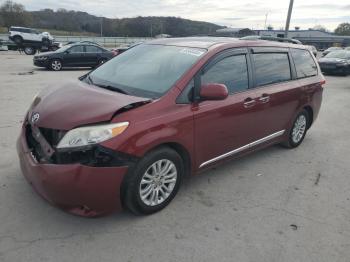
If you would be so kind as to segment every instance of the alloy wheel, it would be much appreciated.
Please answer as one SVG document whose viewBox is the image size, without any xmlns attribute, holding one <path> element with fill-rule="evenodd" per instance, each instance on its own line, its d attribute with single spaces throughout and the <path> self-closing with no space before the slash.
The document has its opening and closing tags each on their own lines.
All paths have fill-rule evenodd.
<svg viewBox="0 0 350 262">
<path fill-rule="evenodd" d="M 296 120 L 293 127 L 292 134 L 292 138 L 293 142 L 297 144 L 298 143 L 300 142 L 304 135 L 306 130 L 307 119 L 306 119 L 305 115 L 301 114 Z"/>
<path fill-rule="evenodd" d="M 53 60 L 51 63 L 51 68 L 56 71 L 57 71 L 61 70 L 62 66 L 61 62 L 57 60 Z"/>
<path fill-rule="evenodd" d="M 171 161 L 167 159 L 163 159 L 155 162 L 147 168 L 146 172 L 142 176 L 139 188 L 139 195 L 143 203 L 148 206 L 154 206 L 158 205 L 162 203 L 169 198 L 175 187 L 177 181 L 178 175 L 177 170 L 175 164 Z"/>
</svg>

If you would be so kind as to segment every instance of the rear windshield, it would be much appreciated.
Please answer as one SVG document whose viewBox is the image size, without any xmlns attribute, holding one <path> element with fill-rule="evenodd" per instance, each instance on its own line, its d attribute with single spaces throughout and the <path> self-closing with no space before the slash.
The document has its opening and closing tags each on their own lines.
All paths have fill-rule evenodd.
<svg viewBox="0 0 350 262">
<path fill-rule="evenodd" d="M 193 66 L 206 51 L 205 49 L 147 44 L 141 44 L 126 51 L 98 68 L 89 75 L 89 78 L 94 85 L 108 87 L 113 90 L 113 87 L 131 95 L 150 98 L 158 98 L 165 94 L 183 74 Z"/>
</svg>

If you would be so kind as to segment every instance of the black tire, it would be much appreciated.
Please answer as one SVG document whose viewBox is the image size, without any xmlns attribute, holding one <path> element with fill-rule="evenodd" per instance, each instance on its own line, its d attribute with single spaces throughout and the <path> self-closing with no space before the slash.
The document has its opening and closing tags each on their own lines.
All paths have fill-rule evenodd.
<svg viewBox="0 0 350 262">
<path fill-rule="evenodd" d="M 296 116 L 296 117 L 290 130 L 289 129 L 288 140 L 284 143 L 282 145 L 288 148 L 295 148 L 299 146 L 303 141 L 310 125 L 310 117 L 308 112 L 304 109 Z M 295 138 L 299 136 L 294 135 L 295 130 L 297 123 L 298 120 L 305 118 L 305 123 L 304 130 L 302 134 L 298 139 Z"/>
<path fill-rule="evenodd" d="M 109 60 L 105 58 L 101 58 L 100 60 L 99 58 L 98 65 L 98 66 L 103 64 Z"/>
<path fill-rule="evenodd" d="M 24 53 L 27 55 L 34 55 L 36 53 L 36 49 L 32 47 L 25 47 L 24 49 Z"/>
<path fill-rule="evenodd" d="M 20 36 L 15 36 L 14 35 L 13 40 L 17 45 L 22 44 L 23 40 L 24 39 Z"/>
<path fill-rule="evenodd" d="M 348 68 L 344 68 L 341 73 L 342 76 L 346 76 L 350 73 L 350 69 Z"/>
<path fill-rule="evenodd" d="M 133 213 L 138 215 L 143 214 L 151 214 L 159 211 L 167 206 L 175 196 L 179 189 L 185 171 L 183 161 L 180 155 L 175 151 L 167 147 L 161 147 L 146 154 L 137 164 L 133 170 L 128 173 L 125 179 L 122 190 L 122 201 L 125 207 Z M 172 189 L 171 193 L 159 204 L 152 205 L 147 205 L 141 198 L 141 181 L 148 170 L 150 170 L 151 166 L 159 160 L 168 160 L 173 163 L 175 167 L 177 172 L 177 176 L 175 184 Z M 153 185 L 153 187 L 157 187 L 157 185 Z M 148 188 L 148 185 L 144 186 Z M 150 189 L 154 191 L 156 189 Z M 163 185 L 159 186 L 162 187 Z"/>
<path fill-rule="evenodd" d="M 62 68 L 62 61 L 58 59 L 52 59 L 50 62 L 50 69 L 54 71 L 60 71 Z"/>
</svg>

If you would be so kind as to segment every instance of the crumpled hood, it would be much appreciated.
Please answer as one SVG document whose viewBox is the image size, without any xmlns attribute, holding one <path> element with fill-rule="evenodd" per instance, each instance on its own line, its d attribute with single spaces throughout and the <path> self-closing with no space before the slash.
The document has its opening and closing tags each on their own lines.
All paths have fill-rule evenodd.
<svg viewBox="0 0 350 262">
<path fill-rule="evenodd" d="M 111 120 L 116 111 L 128 105 L 136 103 L 150 101 L 146 98 L 136 97 L 122 94 L 104 89 L 78 81 L 72 81 L 58 86 L 45 89 L 39 94 L 33 102 L 28 117 L 30 122 L 34 113 L 39 113 L 39 118 L 35 124 L 40 127 L 63 130 L 69 130 L 75 127 L 90 124 L 107 121 Z"/>
</svg>

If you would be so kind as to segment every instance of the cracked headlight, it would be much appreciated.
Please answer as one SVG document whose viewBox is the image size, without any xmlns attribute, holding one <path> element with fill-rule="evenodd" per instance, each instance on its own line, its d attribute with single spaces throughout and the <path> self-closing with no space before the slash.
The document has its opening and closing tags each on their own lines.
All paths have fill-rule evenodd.
<svg viewBox="0 0 350 262">
<path fill-rule="evenodd" d="M 66 149 L 71 148 L 82 147 L 99 143 L 105 141 L 118 135 L 124 132 L 128 126 L 130 122 L 122 122 L 120 123 L 116 123 L 103 125 L 89 126 L 77 128 L 71 130 L 66 133 L 59 143 L 57 147 L 59 149 Z"/>
</svg>

